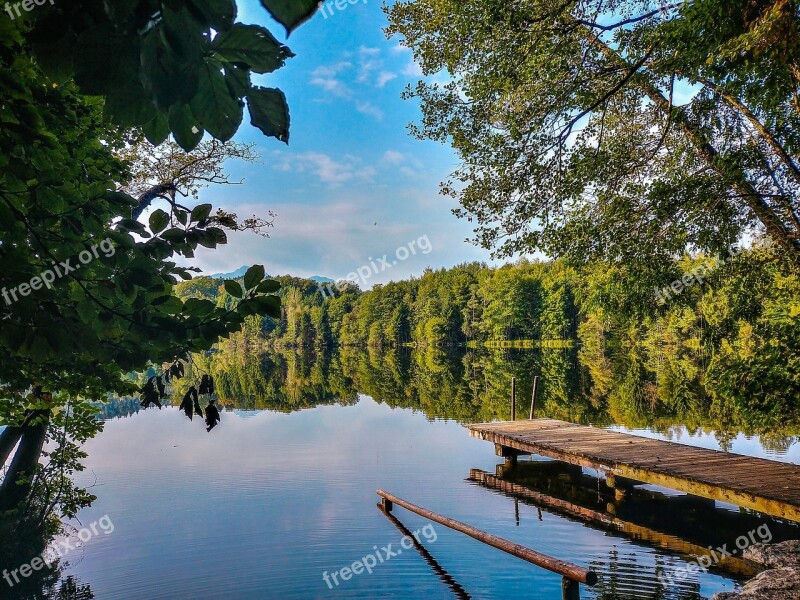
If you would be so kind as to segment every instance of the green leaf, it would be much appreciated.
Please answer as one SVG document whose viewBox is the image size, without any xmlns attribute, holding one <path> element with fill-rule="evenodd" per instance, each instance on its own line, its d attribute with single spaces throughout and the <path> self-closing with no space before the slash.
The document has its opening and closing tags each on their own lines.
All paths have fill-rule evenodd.
<svg viewBox="0 0 800 600">
<path fill-rule="evenodd" d="M 240 284 L 234 280 L 225 280 L 223 284 L 225 289 L 229 294 L 235 298 L 241 299 L 243 296 L 243 292 L 242 288 Z"/>
<path fill-rule="evenodd" d="M 181 61 L 186 69 L 192 69 L 200 64 L 205 54 L 209 44 L 208 28 L 203 19 L 189 10 L 187 6 L 176 2 L 164 2 L 161 9 L 163 33 L 163 38 L 169 47 Z"/>
<path fill-rule="evenodd" d="M 170 228 L 161 234 L 161 238 L 173 243 L 179 243 L 184 242 L 186 238 L 186 234 L 185 230 L 178 228 Z"/>
<path fill-rule="evenodd" d="M 212 204 L 201 204 L 194 207 L 191 212 L 191 220 L 197 222 L 206 219 L 209 215 L 212 209 Z"/>
<path fill-rule="evenodd" d="M 156 209 L 149 217 L 149 222 L 150 228 L 153 234 L 157 234 L 164 230 L 169 223 L 169 215 L 164 211 L 160 209 Z"/>
<path fill-rule="evenodd" d="M 103 24 L 85 30 L 80 35 L 75 53 L 75 80 L 84 93 L 102 95 L 111 92 L 117 87 L 126 85 L 132 79 L 138 78 L 139 68 L 139 36 L 125 36 L 116 31 L 111 24 Z"/>
<path fill-rule="evenodd" d="M 250 77 L 250 69 L 228 63 L 225 67 L 225 77 L 228 87 L 232 94 L 238 98 L 242 98 L 246 96 L 251 86 Z"/>
<path fill-rule="evenodd" d="M 104 107 L 104 115 L 111 121 L 125 127 L 143 126 L 156 118 L 157 114 L 155 106 L 138 79 L 131 79 L 123 85 L 112 88 L 106 96 Z"/>
<path fill-rule="evenodd" d="M 206 231 L 196 231 L 196 241 L 204 247 L 209 248 L 216 248 L 217 244 L 214 234 L 210 232 Z"/>
<path fill-rule="evenodd" d="M 256 290 L 259 293 L 273 293 L 277 291 L 281 288 L 281 284 L 276 280 L 266 280 L 261 282 L 258 286 Z"/>
<path fill-rule="evenodd" d="M 224 230 L 216 227 L 209 227 L 206 231 L 213 234 L 215 240 L 217 244 L 227 244 L 227 236 Z"/>
<path fill-rule="evenodd" d="M 140 234 L 145 232 L 145 228 L 143 224 L 133 219 L 128 218 L 124 218 L 117 223 L 118 228 L 122 231 L 134 231 L 140 233 Z"/>
<path fill-rule="evenodd" d="M 104 200 L 124 206 L 137 206 L 140 202 L 131 196 L 123 192 L 112 190 L 107 190 L 103 196 Z"/>
<path fill-rule="evenodd" d="M 246 316 L 251 316 L 259 314 L 259 305 L 252 299 L 248 299 L 241 302 L 236 308 L 237 312 Z"/>
<path fill-rule="evenodd" d="M 38 64 L 41 68 L 54 82 L 62 83 L 69 79 L 74 73 L 73 61 L 78 37 L 72 32 L 64 31 L 63 24 L 51 13 L 37 22 L 37 27 L 32 33 L 33 42 L 32 49 Z"/>
<path fill-rule="evenodd" d="M 277 319 L 281 317 L 281 312 L 280 308 L 281 306 L 280 297 L 273 295 L 265 296 L 256 297 L 254 300 L 258 305 L 262 313 L 273 318 Z"/>
<path fill-rule="evenodd" d="M 96 319 L 97 313 L 94 303 L 90 299 L 86 299 L 79 302 L 76 307 L 79 316 L 82 321 L 86 323 L 92 323 Z"/>
<path fill-rule="evenodd" d="M 230 29 L 236 20 L 237 14 L 237 7 L 234 0 L 191 0 L 191 4 L 202 14 L 209 25 L 217 31 L 224 31 Z"/>
<path fill-rule="evenodd" d="M 206 299 L 190 298 L 184 303 L 183 314 L 194 317 L 204 317 L 210 314 L 215 308 L 214 303 Z"/>
<path fill-rule="evenodd" d="M 126 249 L 130 249 L 134 248 L 135 244 L 133 237 L 126 233 L 121 232 L 112 230 L 106 232 L 106 237 L 110 238 L 116 245 Z"/>
<path fill-rule="evenodd" d="M 186 151 L 189 152 L 195 148 L 201 140 L 204 132 L 198 121 L 193 115 L 189 107 L 184 105 L 176 105 L 171 108 L 169 112 L 169 124 L 176 142 Z"/>
<path fill-rule="evenodd" d="M 184 306 L 182 301 L 178 298 L 174 296 L 170 296 L 166 301 L 160 304 L 156 307 L 158 311 L 166 314 L 170 314 L 174 315 L 182 312 Z"/>
<path fill-rule="evenodd" d="M 128 271 L 128 280 L 134 285 L 147 288 L 153 283 L 153 277 L 151 273 L 141 269 L 135 268 Z"/>
<path fill-rule="evenodd" d="M 188 64 L 186 59 L 180 57 L 169 47 L 163 39 L 159 28 L 155 28 L 146 34 L 142 42 L 141 61 L 141 80 L 145 88 L 152 96 L 157 107 L 164 111 L 172 108 L 179 104 L 185 104 L 191 101 L 197 93 L 199 82 L 197 67 L 203 56 L 199 57 L 198 65 Z M 170 126 L 173 116 L 170 110 Z M 176 132 L 174 126 L 171 131 Z"/>
<path fill-rule="evenodd" d="M 157 146 L 167 139 L 170 133 L 170 127 L 167 117 L 159 113 L 154 119 L 143 125 L 142 129 L 147 139 L 152 145 Z"/>
<path fill-rule="evenodd" d="M 249 290 L 255 288 L 263 279 L 265 275 L 265 268 L 261 265 L 252 265 L 246 272 L 244 276 L 244 287 Z"/>
<path fill-rule="evenodd" d="M 272 16 L 286 28 L 288 35 L 301 24 L 306 20 L 312 16 L 321 2 L 321 0 L 261 0 L 261 4 L 270 12 Z"/>
<path fill-rule="evenodd" d="M 233 137 L 242 121 L 243 115 L 243 103 L 231 91 L 221 70 L 221 65 L 216 61 L 207 60 L 199 72 L 199 84 L 198 93 L 191 103 L 191 110 L 206 130 L 218 140 L 227 141 Z"/>
<path fill-rule="evenodd" d="M 288 144 L 289 138 L 289 109 L 283 92 L 278 89 L 272 88 L 252 87 L 248 93 L 248 106 L 252 124 L 260 129 L 264 134 L 274 137 Z"/>
<path fill-rule="evenodd" d="M 255 25 L 236 24 L 229 31 L 219 34 L 212 44 L 212 49 L 229 62 L 245 66 L 257 73 L 268 73 L 284 66 L 286 59 L 294 56 L 287 46 L 281 44 L 266 28 Z"/>
</svg>

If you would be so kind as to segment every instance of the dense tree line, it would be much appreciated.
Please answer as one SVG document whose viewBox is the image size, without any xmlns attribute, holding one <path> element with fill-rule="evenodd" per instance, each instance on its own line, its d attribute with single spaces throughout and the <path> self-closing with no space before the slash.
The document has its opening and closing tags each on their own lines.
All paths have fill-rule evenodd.
<svg viewBox="0 0 800 600">
<path fill-rule="evenodd" d="M 495 269 L 476 263 L 425 272 L 421 277 L 374 287 L 366 293 L 347 285 L 338 286 L 333 295 L 322 293 L 316 282 L 290 277 L 276 277 L 281 284 L 282 312 L 280 320 L 249 316 L 242 330 L 217 346 L 239 355 L 268 348 L 320 349 L 337 346 L 384 349 L 412 345 L 420 347 L 484 346 L 500 340 L 530 340 L 533 346 L 573 346 L 587 370 L 585 393 L 620 418 L 628 411 L 639 415 L 644 404 L 685 409 L 695 401 L 706 407 L 716 398 L 733 403 L 757 422 L 799 417 L 796 398 L 800 395 L 800 279 L 767 242 L 726 257 L 686 256 L 670 265 L 673 279 L 660 284 L 672 293 L 659 302 L 657 290 L 623 265 L 602 263 L 576 268 L 559 261 L 521 261 Z M 236 301 L 210 277 L 179 284 L 178 293 L 213 298 L 220 306 Z M 563 389 L 561 399 L 568 405 L 572 391 Z M 554 364 L 547 366 L 554 374 L 565 367 Z M 548 361 L 561 361 L 556 352 Z"/>
</svg>

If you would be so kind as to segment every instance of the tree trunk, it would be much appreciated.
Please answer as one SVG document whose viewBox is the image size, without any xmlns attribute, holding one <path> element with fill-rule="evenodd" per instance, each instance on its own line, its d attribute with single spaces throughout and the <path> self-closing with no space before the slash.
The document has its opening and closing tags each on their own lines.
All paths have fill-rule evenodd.
<svg viewBox="0 0 800 600">
<path fill-rule="evenodd" d="M 13 450 L 20 438 L 23 432 L 22 427 L 18 427 L 8 426 L 0 435 L 0 467 L 6 463 Z"/>
<path fill-rule="evenodd" d="M 0 488 L 0 512 L 11 510 L 17 507 L 27 496 L 30 491 L 30 482 L 35 472 L 44 444 L 51 411 L 37 411 L 36 415 L 45 417 L 43 422 L 32 425 L 28 425 L 23 428 L 20 443 Z M 27 480 L 21 484 L 17 483 L 21 476 Z"/>
</svg>

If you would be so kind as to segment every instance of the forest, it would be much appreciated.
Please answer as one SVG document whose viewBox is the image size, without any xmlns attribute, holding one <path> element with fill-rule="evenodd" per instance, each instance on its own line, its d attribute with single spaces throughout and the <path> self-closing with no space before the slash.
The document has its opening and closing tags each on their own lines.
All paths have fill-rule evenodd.
<svg viewBox="0 0 800 600">
<path fill-rule="evenodd" d="M 335 297 L 321 291 L 318 282 L 286 276 L 276 278 L 281 284 L 281 318 L 276 320 L 249 315 L 241 332 L 232 334 L 206 356 L 211 369 L 224 380 L 225 365 L 244 362 L 243 357 L 269 350 L 324 350 L 368 347 L 379 351 L 406 346 L 429 348 L 520 346 L 571 349 L 585 369 L 584 391 L 598 406 L 614 396 L 629 395 L 623 405 L 660 404 L 677 409 L 696 400 L 706 407 L 717 401 L 734 408 L 739 416 L 752 427 L 771 427 L 799 416 L 795 399 L 800 395 L 800 361 L 795 351 L 800 341 L 800 282 L 789 264 L 782 262 L 767 241 L 724 257 L 686 256 L 672 266 L 676 283 L 669 298 L 658 298 L 659 290 L 672 284 L 668 281 L 653 286 L 654 281 L 620 265 L 601 263 L 574 267 L 563 261 L 521 261 L 496 268 L 472 262 L 449 269 L 427 270 L 421 277 L 377 286 L 366 292 L 344 282 L 336 286 Z M 237 302 L 216 279 L 201 277 L 177 285 L 178 295 L 214 300 L 221 307 Z M 558 394 L 566 407 L 571 403 L 569 389 Z"/>
</svg>

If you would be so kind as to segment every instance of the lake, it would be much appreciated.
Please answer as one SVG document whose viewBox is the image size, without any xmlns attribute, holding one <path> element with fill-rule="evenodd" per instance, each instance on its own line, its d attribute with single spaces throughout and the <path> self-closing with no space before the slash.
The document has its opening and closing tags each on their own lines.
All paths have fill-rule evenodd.
<svg viewBox="0 0 800 600">
<path fill-rule="evenodd" d="M 725 505 L 650 486 L 637 486 L 629 496 L 617 499 L 593 471 L 544 460 L 520 459 L 516 466 L 504 463 L 491 444 L 470 438 L 462 423 L 508 417 L 510 377 L 517 377 L 519 411 L 527 418 L 532 374 L 541 376 L 536 416 L 552 416 L 676 442 L 799 463 L 800 445 L 795 431 L 768 431 L 758 435 L 735 426 L 724 428 L 720 410 L 703 412 L 693 400 L 682 413 L 651 405 L 595 402 L 581 372 L 587 370 L 572 349 L 455 351 L 405 349 L 388 353 L 351 349 L 333 353 L 255 352 L 234 356 L 211 356 L 201 367 L 214 373 L 223 419 L 209 434 L 199 417 L 190 422 L 177 408 L 137 410 L 134 400 L 118 399 L 104 407 L 105 430 L 86 444 L 86 468 L 75 483 L 89 487 L 98 500 L 79 515 L 78 530 L 107 517 L 107 526 L 64 557 L 63 578 L 97 598 L 448 598 L 561 598 L 561 578 L 398 507 L 392 512 L 409 531 L 416 531 L 429 557 L 412 547 L 401 547 L 402 531 L 378 509 L 375 490 L 381 488 L 413 503 L 540 551 L 596 570 L 601 580 L 594 588 L 580 586 L 583 598 L 708 598 L 748 578 L 748 566 L 739 561 L 686 575 L 695 549 L 733 544 L 739 535 L 760 531 L 775 541 L 800 537 L 797 526 Z M 613 527 L 504 494 L 469 478 L 475 468 L 617 520 Z M 331 576 L 356 561 L 377 563 L 371 571 L 332 580 Z"/>
</svg>

